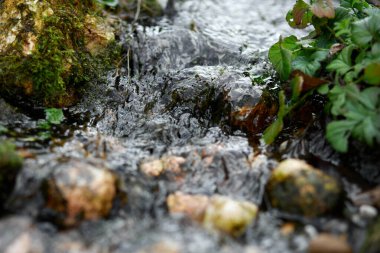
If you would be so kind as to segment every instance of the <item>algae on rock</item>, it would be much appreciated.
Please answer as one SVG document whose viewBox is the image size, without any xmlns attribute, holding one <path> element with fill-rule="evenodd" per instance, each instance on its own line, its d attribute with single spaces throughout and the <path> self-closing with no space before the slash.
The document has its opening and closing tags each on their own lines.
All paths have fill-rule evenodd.
<svg viewBox="0 0 380 253">
<path fill-rule="evenodd" d="M 0 81 L 1 95 L 11 99 L 18 98 L 26 99 L 34 104 L 59 107 L 71 105 L 77 101 L 81 89 L 87 81 L 92 80 L 109 67 L 118 53 L 118 48 L 115 42 L 114 32 L 101 15 L 96 3 L 92 0 L 81 1 L 75 0 L 64 1 L 60 0 L 45 0 L 41 1 L 31 0 L 5 0 L 0 5 L 0 57 Z"/>
</svg>

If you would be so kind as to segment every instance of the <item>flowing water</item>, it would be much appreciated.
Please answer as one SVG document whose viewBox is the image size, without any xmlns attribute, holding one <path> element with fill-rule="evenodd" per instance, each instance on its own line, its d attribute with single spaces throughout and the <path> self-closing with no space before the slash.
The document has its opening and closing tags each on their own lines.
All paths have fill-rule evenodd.
<svg viewBox="0 0 380 253">
<path fill-rule="evenodd" d="M 305 252 L 310 239 L 320 227 L 320 220 L 303 225 L 291 236 L 284 235 L 279 229 L 283 221 L 277 213 L 265 210 L 264 186 L 276 162 L 263 155 L 249 145 L 246 134 L 231 127 L 229 119 L 231 113 L 244 106 L 252 106 L 258 103 L 266 85 L 276 86 L 272 71 L 265 59 L 268 49 L 278 38 L 295 32 L 302 36 L 300 32 L 290 30 L 284 20 L 285 12 L 293 5 L 293 0 L 218 0 L 184 0 L 175 2 L 175 12 L 161 18 L 152 26 L 132 25 L 121 35 L 126 56 L 122 67 L 117 73 L 111 72 L 105 81 L 84 95 L 84 100 L 78 105 L 64 111 L 68 119 L 65 124 L 73 126 L 68 130 L 56 129 L 56 134 L 68 136 L 63 140 L 58 138 L 47 146 L 33 144 L 23 137 L 16 143 L 27 148 L 31 154 L 17 180 L 16 188 L 6 206 L 11 213 L 29 217 L 8 219 L 0 222 L 0 228 L 9 227 L 9 234 L 20 235 L 25 227 L 32 229 L 45 248 L 45 252 L 169 252 L 168 248 L 160 251 L 156 247 L 165 247 L 191 253 L 212 252 L 262 252 L 284 253 L 289 252 Z M 127 202 L 115 203 L 110 218 L 94 222 L 84 222 L 76 229 L 62 230 L 52 225 L 50 214 L 45 211 L 41 184 L 61 163 L 63 159 L 79 159 L 86 162 L 99 161 L 118 175 L 120 191 L 127 195 Z M 183 217 L 170 215 L 165 204 L 167 195 L 176 191 L 210 195 L 217 194 L 226 195 L 238 200 L 249 200 L 261 206 L 262 210 L 257 220 L 242 238 L 236 239 L 210 233 Z M 169 176 L 150 178 L 141 173 L 138 166 L 144 161 L 158 159 L 164 156 L 179 156 L 186 159 L 182 167 L 183 175 L 179 181 Z M 332 231 L 347 232 L 349 223 L 339 218 L 325 217 L 322 223 Z M 36 124 L 27 116 L 10 112 L 13 118 L 8 124 L 17 133 L 17 127 Z M 254 84 L 251 80 L 261 75 L 266 75 L 263 85 Z M 356 186 L 347 183 L 354 193 Z"/>
</svg>

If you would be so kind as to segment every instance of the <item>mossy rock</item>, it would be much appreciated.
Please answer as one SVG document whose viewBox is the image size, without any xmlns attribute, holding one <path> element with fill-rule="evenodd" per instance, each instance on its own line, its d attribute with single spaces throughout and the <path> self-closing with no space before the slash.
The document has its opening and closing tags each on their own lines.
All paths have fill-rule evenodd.
<svg viewBox="0 0 380 253">
<path fill-rule="evenodd" d="M 339 202 L 342 192 L 340 183 L 332 177 L 314 168 L 310 165 L 303 161 L 294 159 L 289 159 L 280 163 L 276 169 L 274 170 L 268 183 L 266 191 L 272 206 L 273 207 L 287 213 L 311 217 L 319 216 L 327 213 L 333 210 Z"/>
<path fill-rule="evenodd" d="M 18 173 L 22 166 L 23 161 L 22 159 L 15 150 L 15 146 L 8 142 L 0 141 L 0 210 L 3 203 L 8 197 L 12 190 Z"/>
<path fill-rule="evenodd" d="M 84 85 L 98 76 L 112 65 L 118 55 L 118 49 L 116 45 L 113 30 L 101 16 L 97 4 L 92 0 L 81 1 L 77 0 L 45 0 L 41 1 L 21 0 L 5 0 L 0 3 L 0 54 L 0 81 L 1 95 L 14 100 L 20 98 L 33 104 L 58 107 L 72 105 L 78 100 L 80 92 Z"/>
</svg>

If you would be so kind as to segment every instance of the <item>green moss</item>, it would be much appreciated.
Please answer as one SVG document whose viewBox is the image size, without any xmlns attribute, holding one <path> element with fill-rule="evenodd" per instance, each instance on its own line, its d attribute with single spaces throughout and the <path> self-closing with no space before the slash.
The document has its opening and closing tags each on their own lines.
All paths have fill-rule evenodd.
<svg viewBox="0 0 380 253">
<path fill-rule="evenodd" d="M 0 141 L 0 208 L 1 210 L 2 203 L 8 196 L 11 192 L 13 188 L 18 171 L 22 168 L 22 159 L 15 150 L 15 146 L 8 142 Z"/>
<path fill-rule="evenodd" d="M 111 66 L 120 54 L 120 47 L 112 43 L 95 55 L 86 48 L 85 34 L 87 29 L 85 25 L 87 16 L 99 17 L 97 13 L 98 9 L 92 0 L 82 1 L 52 1 L 48 2 L 54 14 L 44 16 L 42 20 L 43 26 L 42 31 L 37 31 L 36 24 L 32 24 L 27 27 L 24 23 L 23 28 L 37 35 L 36 47 L 29 56 L 22 53 L 25 38 L 17 38 L 17 44 L 0 56 L 0 86 L 5 94 L 14 97 L 22 94 L 27 96 L 34 103 L 57 107 L 66 106 L 72 104 L 77 100 L 80 89 L 84 87 L 85 83 L 97 77 Z M 31 18 L 25 18 L 30 22 L 36 20 L 38 14 L 30 12 L 35 16 Z"/>
</svg>

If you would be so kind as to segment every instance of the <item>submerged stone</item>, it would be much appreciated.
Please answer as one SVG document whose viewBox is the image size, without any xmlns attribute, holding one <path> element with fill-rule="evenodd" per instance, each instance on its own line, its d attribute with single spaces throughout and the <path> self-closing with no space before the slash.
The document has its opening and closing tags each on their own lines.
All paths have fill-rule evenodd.
<svg viewBox="0 0 380 253">
<path fill-rule="evenodd" d="M 222 196 L 213 196 L 210 201 L 205 213 L 205 217 L 203 223 L 205 227 L 218 230 L 226 233 L 236 237 L 242 235 L 246 230 L 248 226 L 252 224 L 257 215 L 258 211 L 258 207 L 254 204 L 246 201 L 236 201 L 226 197 Z"/>
<path fill-rule="evenodd" d="M 310 253 L 352 253 L 352 250 L 346 239 L 346 238 L 330 234 L 320 234 L 310 242 L 310 243 L 308 251 Z"/>
<path fill-rule="evenodd" d="M 44 235 L 39 231 L 29 218 L 13 216 L 5 219 L 0 222 L 0 231 L 3 231 L 0 234 L 0 252 L 5 253 L 45 253 L 50 252 L 46 249 Z"/>
<path fill-rule="evenodd" d="M 111 209 L 113 200 L 116 194 L 116 176 L 105 168 L 93 164 L 87 163 L 77 160 L 72 160 L 60 165 L 55 169 L 47 183 L 46 196 L 46 206 L 59 213 L 63 214 L 64 218 L 61 222 L 65 226 L 72 226 L 76 225 L 83 220 L 96 220 L 108 216 Z"/>
<path fill-rule="evenodd" d="M 202 195 L 189 195 L 178 192 L 167 197 L 167 203 L 170 213 L 182 213 L 194 220 L 202 224 L 206 228 L 212 231 L 216 230 L 236 237 L 242 235 L 250 224 L 252 224 L 258 213 L 258 207 L 253 203 L 245 201 L 237 201 L 228 197 L 217 195 L 210 197 Z"/>
<path fill-rule="evenodd" d="M 169 195 L 167 199 L 167 205 L 170 213 L 180 213 L 184 214 L 189 217 L 193 220 L 200 222 L 202 222 L 204 218 L 205 211 L 209 203 L 209 197 L 204 195 L 191 195 L 185 194 L 181 192 L 176 192 L 176 193 Z"/>
<path fill-rule="evenodd" d="M 289 159 L 280 163 L 276 169 L 273 172 L 267 186 L 267 191 L 272 207 L 288 213 L 313 217 L 321 215 L 333 210 L 337 205 L 341 195 L 341 186 L 334 178 L 312 167 L 312 166 L 301 160 L 293 159 Z"/>
<path fill-rule="evenodd" d="M 163 173 L 168 172 L 166 173 L 171 173 L 175 175 L 180 175 L 182 171 L 181 166 L 186 161 L 183 157 L 177 156 L 165 156 L 160 159 L 152 160 L 146 160 L 142 162 L 140 166 L 140 170 L 146 175 L 148 176 L 155 177 L 159 176 Z"/>
<path fill-rule="evenodd" d="M 20 97 L 36 104 L 55 106 L 65 106 L 73 104 L 78 98 L 79 88 L 112 63 L 109 56 L 115 52 L 112 46 L 115 37 L 112 29 L 98 13 L 95 1 L 78 1 L 46 0 L 42 1 L 22 0 L 13 1 L 6 0 L 0 2 L 0 65 L 0 79 L 1 95 L 15 99 Z"/>
</svg>

